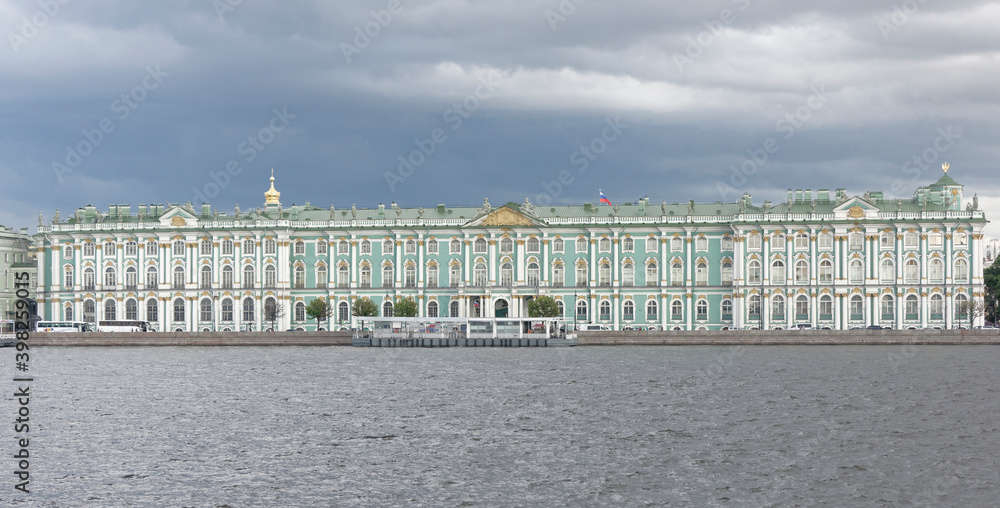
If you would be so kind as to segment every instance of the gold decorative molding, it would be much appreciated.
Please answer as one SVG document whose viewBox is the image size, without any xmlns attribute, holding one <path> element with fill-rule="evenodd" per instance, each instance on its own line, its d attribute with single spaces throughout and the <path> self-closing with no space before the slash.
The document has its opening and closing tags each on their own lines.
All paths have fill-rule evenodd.
<svg viewBox="0 0 1000 508">
<path fill-rule="evenodd" d="M 856 204 L 849 208 L 847 215 L 850 218 L 864 218 L 865 214 L 864 210 L 860 206 Z"/>
<path fill-rule="evenodd" d="M 534 225 L 532 221 L 522 214 L 506 207 L 502 207 L 488 215 L 482 222 L 481 226 L 529 226 Z"/>
<path fill-rule="evenodd" d="M 175 227 L 179 227 L 186 226 L 187 224 L 185 220 L 182 216 L 178 215 L 175 215 L 171 220 L 170 225 Z"/>
</svg>

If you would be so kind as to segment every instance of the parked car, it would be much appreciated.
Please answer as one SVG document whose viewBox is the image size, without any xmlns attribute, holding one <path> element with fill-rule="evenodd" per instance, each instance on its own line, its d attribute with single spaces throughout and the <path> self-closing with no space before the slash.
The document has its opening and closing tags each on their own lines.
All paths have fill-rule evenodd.
<svg viewBox="0 0 1000 508">
<path fill-rule="evenodd" d="M 610 325 L 598 324 L 582 324 L 578 326 L 578 330 L 583 331 L 610 331 Z"/>
<path fill-rule="evenodd" d="M 799 323 L 795 325 L 795 328 L 799 330 L 813 330 L 814 328 L 811 323 Z"/>
<path fill-rule="evenodd" d="M 868 330 L 879 330 L 883 329 L 883 327 L 879 325 L 870 325 L 865 328 Z"/>
</svg>

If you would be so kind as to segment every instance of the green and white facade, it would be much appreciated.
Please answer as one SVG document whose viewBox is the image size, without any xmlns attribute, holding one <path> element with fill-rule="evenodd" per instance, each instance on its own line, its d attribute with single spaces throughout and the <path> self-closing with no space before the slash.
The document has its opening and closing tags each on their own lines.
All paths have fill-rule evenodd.
<svg viewBox="0 0 1000 508">
<path fill-rule="evenodd" d="M 973 203 L 963 204 L 963 188 L 946 174 L 933 184 L 918 188 L 911 199 L 886 199 L 879 191 L 851 197 L 842 190 L 789 191 L 785 203 L 754 203 L 748 194 L 735 203 L 653 203 L 647 198 L 623 205 L 532 206 L 528 201 L 497 206 L 401 208 L 393 204 L 374 208 L 297 206 L 283 208 L 272 179 L 263 207 L 246 212 L 222 213 L 206 204 L 197 209 L 190 205 L 112 205 L 106 213 L 89 206 L 40 228 L 36 238 L 40 312 L 44 319 L 139 319 L 151 321 L 158 330 L 263 330 L 271 326 L 264 318 L 264 306 L 278 305 L 285 311 L 275 328 L 316 329 L 315 321 L 306 321 L 305 306 L 315 298 L 327 298 L 335 311 L 328 326 L 338 329 L 358 326 L 360 320 L 349 315 L 350 301 L 369 296 L 387 315 L 395 298 L 414 297 L 421 316 L 527 316 L 527 302 L 540 295 L 553 296 L 570 322 L 606 324 L 612 329 L 719 329 L 733 327 L 787 328 L 802 323 L 838 329 L 879 324 L 897 328 L 970 326 L 966 302 L 982 298 L 984 213 Z"/>
</svg>

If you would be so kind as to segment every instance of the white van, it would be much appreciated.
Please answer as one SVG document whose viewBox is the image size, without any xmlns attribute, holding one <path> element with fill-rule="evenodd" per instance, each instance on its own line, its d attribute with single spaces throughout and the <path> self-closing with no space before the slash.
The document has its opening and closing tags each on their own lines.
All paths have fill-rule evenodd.
<svg viewBox="0 0 1000 508">
<path fill-rule="evenodd" d="M 582 324 L 578 326 L 578 331 L 610 331 L 611 329 L 609 325 L 601 324 Z"/>
</svg>

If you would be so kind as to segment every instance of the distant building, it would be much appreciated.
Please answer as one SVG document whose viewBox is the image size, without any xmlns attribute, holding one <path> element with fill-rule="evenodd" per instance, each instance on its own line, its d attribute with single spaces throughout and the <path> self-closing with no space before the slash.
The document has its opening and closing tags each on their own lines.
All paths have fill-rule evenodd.
<svg viewBox="0 0 1000 508">
<path fill-rule="evenodd" d="M 0 288 L 0 311 L 2 311 L 2 319 L 14 319 L 15 315 L 17 297 L 14 284 L 16 272 L 27 272 L 29 276 L 29 284 L 33 292 L 37 282 L 36 272 L 37 264 L 34 257 L 33 240 L 26 228 L 22 228 L 19 232 L 10 227 L 0 226 L 0 270 L 3 276 L 3 282 Z"/>
<path fill-rule="evenodd" d="M 884 198 L 880 191 L 849 197 L 844 190 L 789 190 L 784 203 L 753 203 L 749 194 L 734 203 L 651 203 L 648 198 L 621 205 L 534 206 L 528 201 L 497 206 L 401 208 L 394 204 L 374 208 L 297 206 L 282 208 L 272 177 L 263 208 L 224 214 L 205 205 L 140 205 L 136 214 L 129 205 L 113 205 L 104 213 L 89 205 L 50 226 L 40 226 L 36 237 L 43 316 L 53 319 L 139 319 L 151 321 L 158 330 L 266 330 L 265 307 L 286 309 L 276 328 L 315 329 L 315 321 L 306 321 L 305 307 L 314 298 L 327 298 L 336 312 L 327 326 L 342 329 L 359 326 L 348 310 L 355 297 L 370 297 L 385 315 L 392 315 L 395 297 L 414 297 L 421 316 L 527 316 L 527 302 L 541 295 L 553 296 L 568 321 L 606 324 L 615 329 L 717 329 L 733 327 L 789 328 L 799 324 L 840 329 L 878 324 L 896 328 L 969 326 L 965 303 L 983 295 L 983 217 L 976 200 L 963 206 L 963 187 L 947 175 L 905 200 Z"/>
</svg>

